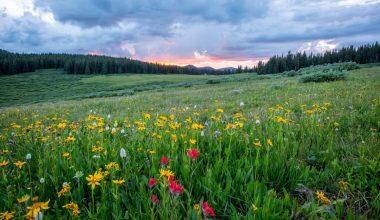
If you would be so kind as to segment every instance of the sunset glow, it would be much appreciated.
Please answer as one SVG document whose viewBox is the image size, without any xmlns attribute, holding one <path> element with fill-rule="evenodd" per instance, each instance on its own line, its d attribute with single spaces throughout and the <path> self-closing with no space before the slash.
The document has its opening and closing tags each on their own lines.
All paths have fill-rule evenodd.
<svg viewBox="0 0 380 220">
<path fill-rule="evenodd" d="M 0 0 L 0 40 L 2 48 L 14 52 L 25 52 L 44 53 L 48 52 L 89 54 L 131 58 L 145 61 L 179 65 L 211 66 L 215 68 L 245 66 L 252 67 L 260 60 L 265 60 L 276 54 L 285 54 L 289 51 L 296 52 L 318 53 L 351 45 L 359 45 L 380 39 L 379 17 L 380 1 L 341 0 L 332 2 L 324 0 L 316 1 L 300 1 L 295 4 L 292 0 L 274 1 L 252 1 L 244 0 L 237 4 L 227 1 L 173 1 L 169 4 L 164 1 L 153 2 L 144 0 L 133 0 L 126 3 L 122 1 L 87 1 L 79 3 L 75 0 L 62 1 L 46 0 L 20 0 L 16 1 Z"/>
</svg>

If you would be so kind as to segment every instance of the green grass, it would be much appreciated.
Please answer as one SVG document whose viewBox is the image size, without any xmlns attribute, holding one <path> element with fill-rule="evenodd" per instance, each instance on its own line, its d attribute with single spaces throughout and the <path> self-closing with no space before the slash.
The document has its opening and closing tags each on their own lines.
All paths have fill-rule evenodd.
<svg viewBox="0 0 380 220">
<path fill-rule="evenodd" d="M 322 83 L 299 83 L 296 77 L 276 76 L 253 77 L 236 79 L 218 78 L 216 82 L 203 81 L 190 87 L 169 87 L 138 92 L 131 96 L 71 100 L 5 107 L 0 110 L 0 161 L 10 161 L 7 165 L 0 167 L 0 212 L 13 211 L 18 219 L 26 214 L 26 207 L 36 203 L 29 200 L 23 205 L 16 201 L 24 195 L 39 196 L 38 201 L 49 201 L 49 209 L 42 212 L 50 219 L 67 219 L 72 217 L 71 212 L 61 207 L 70 202 L 78 204 L 81 212 L 79 217 L 83 219 L 202 219 L 205 214 L 193 207 L 205 200 L 213 208 L 218 219 L 376 219 L 380 214 L 380 151 L 379 147 L 380 111 L 379 89 L 380 85 L 380 65 L 373 65 L 348 72 L 347 80 Z M 169 182 L 159 176 L 159 169 L 169 169 L 160 165 L 161 156 L 166 156 L 169 160 L 170 169 L 184 189 L 183 194 L 175 195 L 168 190 Z M 110 169 L 108 174 L 93 191 L 85 178 L 100 168 L 104 171 L 110 162 L 117 162 L 119 170 Z M 193 162 L 186 154 L 191 147 L 200 150 L 200 156 Z M 71 191 L 58 198 L 64 181 L 70 183 Z M 155 178 L 158 184 L 151 189 L 147 185 L 149 178 Z M 102 80 L 99 76 L 88 76 L 93 78 L 82 78 L 77 81 Z M 120 148 L 126 149 L 128 159 L 119 157 Z M 27 162 L 21 169 L 12 164 L 18 160 Z M 107 82 L 122 87 L 126 85 L 111 78 Z M 330 203 L 316 197 L 318 191 L 323 193 Z M 124 179 L 125 183 L 119 186 L 111 182 L 115 179 Z M 151 201 L 151 195 L 156 195 L 160 201 L 155 206 Z M 84 176 L 77 179 L 72 178 L 77 171 L 82 171 Z M 193 123 L 204 125 L 205 121 L 209 125 L 199 129 L 194 128 Z M 75 137 L 74 141 L 64 142 L 69 135 Z M 31 161 L 24 158 L 29 152 L 32 156 Z M 61 123 L 67 125 L 64 129 L 56 127 Z M 71 160 L 64 157 L 64 153 L 69 153 Z M 93 146 L 103 147 L 93 152 Z M 45 178 L 45 183 L 40 183 L 40 178 Z M 191 139 L 196 140 L 195 144 L 190 144 Z M 172 126 L 181 123 L 178 128 Z"/>
<path fill-rule="evenodd" d="M 189 87 L 198 84 L 202 84 L 225 81 L 239 81 L 258 77 L 254 74 L 241 74 L 225 76 L 184 75 L 175 74 L 169 75 L 145 74 L 120 74 L 98 75 L 71 75 L 65 74 L 63 70 L 40 70 L 30 73 L 0 77 L 0 91 L 1 95 L 0 100 L 0 107 L 20 105 L 20 104 L 39 103 L 49 101 L 54 101 L 100 97 L 131 95 L 138 92 L 155 89 L 160 89 L 170 87 Z"/>
</svg>

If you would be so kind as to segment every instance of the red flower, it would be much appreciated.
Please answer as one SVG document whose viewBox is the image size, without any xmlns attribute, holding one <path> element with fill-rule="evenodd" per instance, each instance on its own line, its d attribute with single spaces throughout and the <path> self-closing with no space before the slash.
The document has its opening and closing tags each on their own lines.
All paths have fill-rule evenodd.
<svg viewBox="0 0 380 220">
<path fill-rule="evenodd" d="M 209 207 L 208 202 L 203 202 L 202 204 L 202 208 L 205 209 L 207 207 Z"/>
<path fill-rule="evenodd" d="M 200 155 L 200 152 L 195 148 L 190 149 L 187 153 L 187 156 L 194 160 L 195 159 Z"/>
<path fill-rule="evenodd" d="M 178 195 L 182 193 L 183 193 L 183 188 L 181 184 L 177 183 L 178 182 L 176 179 L 175 181 L 171 181 L 168 187 L 171 193 L 177 194 Z"/>
<path fill-rule="evenodd" d="M 153 203 L 157 204 L 159 201 L 160 200 L 156 197 L 158 196 L 152 195 L 151 200 Z"/>
<path fill-rule="evenodd" d="M 150 178 L 148 182 L 148 186 L 151 188 L 155 186 L 156 184 L 156 182 L 154 178 Z"/>
<path fill-rule="evenodd" d="M 214 211 L 213 208 L 208 205 L 208 202 L 203 202 L 202 205 L 203 213 L 206 218 L 208 216 L 215 217 L 216 215 Z"/>
<path fill-rule="evenodd" d="M 167 157 L 163 156 L 162 155 L 161 161 L 161 165 L 165 165 L 169 163 L 169 161 Z"/>
</svg>

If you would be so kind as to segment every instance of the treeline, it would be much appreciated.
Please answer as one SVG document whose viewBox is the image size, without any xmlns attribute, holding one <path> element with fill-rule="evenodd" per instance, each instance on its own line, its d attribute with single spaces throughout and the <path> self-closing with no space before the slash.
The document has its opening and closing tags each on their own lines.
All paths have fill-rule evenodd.
<svg viewBox="0 0 380 220">
<path fill-rule="evenodd" d="M 302 68 L 316 65 L 332 63 L 347 62 L 355 62 L 360 64 L 380 62 L 380 46 L 377 41 L 376 43 L 372 44 L 363 45 L 356 48 L 353 46 L 348 47 L 344 47 L 338 50 L 327 51 L 327 52 L 320 54 L 306 54 L 305 52 L 293 54 L 289 52 L 285 57 L 284 55 L 278 56 L 273 56 L 266 62 L 259 61 L 258 65 L 251 69 L 243 69 L 252 72 L 256 72 L 259 74 L 266 74 L 277 73 L 294 70 L 296 71 Z"/>
<path fill-rule="evenodd" d="M 4 50 L 0 50 L 0 75 L 18 74 L 19 73 L 33 72 L 38 69 L 49 69 L 53 68 L 57 69 L 62 68 L 69 74 L 98 74 L 121 73 L 135 73 L 158 74 L 192 74 L 196 75 L 203 74 L 225 74 L 226 72 L 209 68 L 184 67 L 173 65 L 167 65 L 156 63 L 152 63 L 144 62 L 127 58 L 117 58 L 104 56 L 90 55 L 57 54 L 27 54 L 11 53 Z"/>
</svg>

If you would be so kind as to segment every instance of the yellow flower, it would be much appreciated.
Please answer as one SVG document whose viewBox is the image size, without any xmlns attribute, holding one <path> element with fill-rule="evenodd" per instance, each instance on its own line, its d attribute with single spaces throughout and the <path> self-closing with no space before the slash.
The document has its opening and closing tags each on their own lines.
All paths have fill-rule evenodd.
<svg viewBox="0 0 380 220">
<path fill-rule="evenodd" d="M 13 164 L 19 168 L 21 169 L 26 162 L 18 161 L 13 163 Z"/>
<path fill-rule="evenodd" d="M 148 153 L 152 155 L 156 153 L 156 151 L 154 150 L 148 150 Z"/>
<path fill-rule="evenodd" d="M 17 128 L 21 128 L 21 126 L 19 125 L 14 123 L 11 127 L 14 128 L 19 129 Z"/>
<path fill-rule="evenodd" d="M 170 177 L 174 177 L 174 172 L 170 171 L 172 170 L 166 169 L 168 170 L 160 169 L 160 178 L 162 177 L 166 177 L 168 180 Z"/>
<path fill-rule="evenodd" d="M 89 182 L 88 185 L 91 185 L 92 190 L 98 185 L 100 185 L 100 183 L 99 183 L 104 177 L 101 173 L 97 172 L 95 172 L 94 175 L 90 175 L 85 179 Z"/>
<path fill-rule="evenodd" d="M 196 116 L 200 116 L 200 113 L 196 112 L 193 112 L 193 115 Z"/>
<path fill-rule="evenodd" d="M 321 202 L 327 204 L 331 204 L 331 201 L 325 196 L 323 192 L 319 191 L 317 191 L 316 194 L 317 199 Z"/>
<path fill-rule="evenodd" d="M 110 163 L 106 165 L 106 169 L 108 170 L 114 168 L 115 170 L 119 170 L 119 164 L 118 164 L 115 162 L 110 162 Z"/>
<path fill-rule="evenodd" d="M 67 204 L 61 207 L 64 208 L 71 210 L 72 214 L 77 217 L 78 215 L 79 217 L 80 211 L 78 204 L 71 202 Z"/>
<path fill-rule="evenodd" d="M 193 208 L 195 211 L 199 211 L 200 209 L 200 205 L 199 204 L 195 204 L 193 207 Z"/>
<path fill-rule="evenodd" d="M 70 192 L 71 187 L 69 183 L 65 184 L 65 186 L 60 190 L 62 191 L 58 192 L 58 197 L 60 197 L 66 193 Z"/>
<path fill-rule="evenodd" d="M 314 111 L 312 110 L 306 110 L 303 112 L 310 115 L 314 113 Z"/>
<path fill-rule="evenodd" d="M 168 120 L 167 117 L 163 116 L 160 116 L 159 118 L 164 121 L 167 121 Z"/>
<path fill-rule="evenodd" d="M 74 136 L 70 136 L 65 139 L 65 143 L 72 142 L 74 142 L 76 140 Z"/>
<path fill-rule="evenodd" d="M 188 123 L 192 123 L 192 119 L 189 117 L 188 119 L 187 117 L 185 121 Z"/>
<path fill-rule="evenodd" d="M 341 190 L 346 191 L 348 191 L 349 187 L 348 189 L 348 182 L 343 180 L 342 180 L 338 182 L 340 186 Z"/>
<path fill-rule="evenodd" d="M 262 146 L 260 141 L 257 141 L 255 142 L 252 143 L 256 146 L 254 147 L 260 148 Z"/>
<path fill-rule="evenodd" d="M 290 120 L 282 117 L 280 116 L 276 116 L 276 121 L 279 123 L 286 123 L 290 122 Z"/>
<path fill-rule="evenodd" d="M 176 134 L 172 134 L 171 136 L 173 141 L 176 142 L 178 141 L 177 135 Z"/>
<path fill-rule="evenodd" d="M 123 179 L 119 180 L 112 180 L 113 183 L 117 185 L 121 185 L 121 184 L 125 183 L 125 180 Z"/>
<path fill-rule="evenodd" d="M 191 139 L 189 140 L 190 144 L 194 145 L 195 144 L 196 144 L 197 141 L 195 139 Z"/>
<path fill-rule="evenodd" d="M 58 128 L 63 129 L 66 127 L 66 123 L 59 123 L 57 126 Z"/>
<path fill-rule="evenodd" d="M 272 147 L 273 145 L 272 141 L 269 139 L 267 139 L 267 144 Z"/>
<path fill-rule="evenodd" d="M 258 210 L 258 207 L 254 204 L 252 204 L 252 210 L 255 214 Z"/>
<path fill-rule="evenodd" d="M 225 112 L 224 111 L 224 109 L 220 108 L 219 107 L 216 111 L 216 112 L 221 113 Z"/>
<path fill-rule="evenodd" d="M 204 126 L 200 124 L 196 123 L 193 123 L 191 126 L 192 129 L 196 130 L 204 128 Z"/>
<path fill-rule="evenodd" d="M 1 167 L 5 166 L 9 164 L 9 161 L 5 161 L 5 160 L 1 162 L 0 163 L 0 167 Z"/>
<path fill-rule="evenodd" d="M 12 212 L 5 211 L 1 213 L 0 214 L 0 219 L 3 220 L 9 220 L 13 218 L 14 218 L 15 211 L 14 213 L 14 211 Z"/>
<path fill-rule="evenodd" d="M 33 219 L 37 216 L 38 212 L 47 210 L 48 208 L 49 210 L 48 204 L 50 200 L 46 201 L 48 202 L 39 202 L 35 203 L 31 206 L 27 207 L 27 210 L 29 210 L 26 215 L 25 217 L 28 219 Z"/>
<path fill-rule="evenodd" d="M 21 203 L 19 204 L 24 203 L 30 199 L 30 196 L 29 195 L 25 195 L 22 197 L 17 199 L 18 203 Z"/>
<path fill-rule="evenodd" d="M 149 114 L 143 114 L 144 118 L 146 119 L 150 119 L 151 117 L 151 115 Z"/>
</svg>

